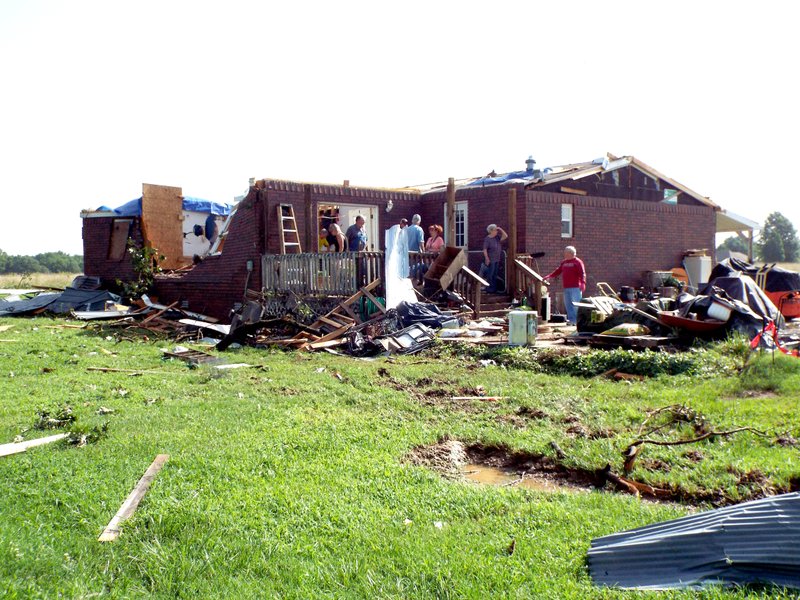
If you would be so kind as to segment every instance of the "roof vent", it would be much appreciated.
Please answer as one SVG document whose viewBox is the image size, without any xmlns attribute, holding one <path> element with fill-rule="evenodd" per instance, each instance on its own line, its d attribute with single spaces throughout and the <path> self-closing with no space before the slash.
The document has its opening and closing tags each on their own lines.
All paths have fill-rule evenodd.
<svg viewBox="0 0 800 600">
<path fill-rule="evenodd" d="M 529 172 L 534 172 L 534 168 L 536 163 L 532 156 L 529 156 L 527 160 L 525 161 L 526 165 L 526 171 Z"/>
</svg>

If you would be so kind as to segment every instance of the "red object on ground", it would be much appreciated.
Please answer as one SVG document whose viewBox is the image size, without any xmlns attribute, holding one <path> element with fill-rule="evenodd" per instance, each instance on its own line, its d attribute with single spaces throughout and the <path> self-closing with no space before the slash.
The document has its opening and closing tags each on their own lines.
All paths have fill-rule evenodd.
<svg viewBox="0 0 800 600">
<path fill-rule="evenodd" d="M 770 292 L 765 290 L 764 292 L 787 320 L 800 317 L 800 291 L 786 291 Z"/>
<path fill-rule="evenodd" d="M 663 323 L 671 327 L 675 327 L 684 329 L 695 332 L 705 332 L 715 330 L 725 325 L 725 321 L 713 320 L 696 320 L 682 317 L 672 312 L 662 310 L 659 314 L 659 320 Z"/>
</svg>

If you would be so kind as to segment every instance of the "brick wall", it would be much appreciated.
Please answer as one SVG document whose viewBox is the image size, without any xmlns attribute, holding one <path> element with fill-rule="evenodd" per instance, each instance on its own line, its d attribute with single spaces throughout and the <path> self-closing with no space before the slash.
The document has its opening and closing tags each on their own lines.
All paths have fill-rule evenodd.
<svg viewBox="0 0 800 600">
<path fill-rule="evenodd" d="M 525 214 L 525 191 L 522 185 L 498 185 L 485 187 L 463 188 L 456 190 L 456 202 L 467 202 L 467 229 L 468 251 L 481 251 L 486 234 L 486 227 L 493 223 L 509 232 L 508 204 L 509 190 L 514 186 L 517 190 L 517 249 L 519 253 L 529 252 L 524 245 L 525 237 L 522 225 Z M 446 203 L 446 192 L 436 192 L 424 194 L 420 213 L 427 240 L 427 227 L 431 224 L 438 224 L 444 226 L 444 207 Z M 479 268 L 480 255 L 474 252 L 470 256 L 469 266 L 473 269 Z M 504 250 L 508 248 L 507 242 L 503 244 Z"/>
<path fill-rule="evenodd" d="M 165 304 L 175 301 L 188 301 L 189 309 L 226 320 L 233 305 L 242 300 L 245 288 L 260 290 L 262 283 L 260 268 L 262 253 L 280 253 L 278 211 L 279 204 L 291 204 L 294 209 L 304 251 L 316 251 L 316 212 L 318 204 L 360 204 L 378 207 L 379 248 L 384 249 L 383 230 L 398 222 L 408 212 L 407 219 L 418 209 L 419 194 L 393 191 L 270 180 L 261 180 L 251 189 L 247 198 L 240 204 L 220 255 L 207 258 L 187 273 L 158 277 L 156 289 L 160 301 Z M 247 260 L 254 260 L 254 270 L 248 281 L 246 266 Z M 389 214 L 384 211 L 390 199 L 393 203 L 393 209 Z"/>
<path fill-rule="evenodd" d="M 673 205 L 632 200 L 532 191 L 526 193 L 524 220 L 518 225 L 525 233 L 524 247 L 530 252 L 544 251 L 547 255 L 538 261 L 544 275 L 556 268 L 563 257 L 563 247 L 573 244 L 586 265 L 589 288 L 594 293 L 596 281 L 606 281 L 616 289 L 623 285 L 643 285 L 643 272 L 651 270 L 668 270 L 681 264 L 683 250 L 694 248 L 707 248 L 713 251 L 715 238 L 715 210 L 709 207 Z M 562 203 L 573 205 L 573 238 L 562 238 L 560 225 Z"/>
<path fill-rule="evenodd" d="M 235 303 L 242 301 L 246 289 L 261 290 L 261 256 L 263 252 L 264 204 L 260 191 L 251 188 L 250 194 L 239 204 L 220 255 L 208 257 L 190 271 L 176 275 L 162 275 L 157 278 L 155 291 L 161 303 L 169 304 L 175 301 L 188 302 L 188 309 L 216 317 L 228 323 L 229 313 Z M 247 260 L 253 260 L 253 269 L 248 278 Z"/>
<path fill-rule="evenodd" d="M 650 202 L 663 202 L 665 189 L 675 189 L 673 185 L 666 181 L 654 178 L 631 166 L 608 172 L 604 172 L 574 180 L 567 180 L 551 184 L 535 187 L 536 191 L 544 191 L 562 193 L 562 187 L 584 191 L 590 196 L 629 199 Z M 692 206 L 704 206 L 701 202 L 690 196 L 682 193 L 677 196 L 677 204 Z"/>
<path fill-rule="evenodd" d="M 378 232 L 377 248 L 384 250 L 383 232 L 404 217 L 410 220 L 419 207 L 420 197 L 417 193 L 378 189 L 349 187 L 323 184 L 308 184 L 275 180 L 264 180 L 257 182 L 260 194 L 266 198 L 267 222 L 267 253 L 280 253 L 279 226 L 277 219 L 277 207 L 281 204 L 292 204 L 301 236 L 302 247 L 304 251 L 316 251 L 318 234 L 316 214 L 317 206 L 321 204 L 337 205 L 342 204 L 377 206 Z M 391 199 L 393 206 L 392 212 L 387 213 L 385 209 Z M 339 223 L 344 232 L 351 223 Z"/>
<path fill-rule="evenodd" d="M 128 253 L 124 252 L 121 259 L 109 259 L 111 237 L 115 218 L 111 217 L 84 217 L 82 231 L 84 263 L 84 275 L 100 277 L 106 289 L 116 289 L 115 279 L 128 280 L 134 279 L 135 275 Z M 139 218 L 128 218 L 133 221 L 130 231 L 130 236 L 139 244 L 143 243 Z"/>
</svg>

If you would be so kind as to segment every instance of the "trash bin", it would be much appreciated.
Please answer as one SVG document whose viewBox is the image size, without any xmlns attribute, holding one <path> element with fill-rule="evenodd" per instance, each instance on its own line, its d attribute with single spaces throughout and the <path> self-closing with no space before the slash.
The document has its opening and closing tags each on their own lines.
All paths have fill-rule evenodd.
<svg viewBox="0 0 800 600">
<path fill-rule="evenodd" d="M 538 315 L 538 311 L 523 311 L 511 311 L 508 316 L 509 320 L 509 329 L 508 342 L 509 346 L 521 346 L 534 345 L 536 340 Z"/>
<path fill-rule="evenodd" d="M 699 288 L 703 284 L 708 283 L 712 268 L 711 261 L 711 257 L 707 256 L 688 256 L 684 258 L 684 267 L 687 273 L 691 287 Z"/>
</svg>

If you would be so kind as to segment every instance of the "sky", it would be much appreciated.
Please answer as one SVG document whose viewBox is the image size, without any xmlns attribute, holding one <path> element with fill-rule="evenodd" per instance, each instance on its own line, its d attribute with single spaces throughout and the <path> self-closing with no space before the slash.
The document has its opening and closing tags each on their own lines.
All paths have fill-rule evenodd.
<svg viewBox="0 0 800 600">
<path fill-rule="evenodd" d="M 800 230 L 799 190 L 791 185 L 800 133 L 800 87 L 797 83 L 799 2 L 615 1 L 611 2 L 505 1 L 304 2 L 139 0 L 135 2 L 4 0 L 0 1 L 0 202 L 6 210 L 0 248 L 10 255 L 57 251 L 82 254 L 80 210 L 119 205 L 141 195 L 142 182 L 179 186 L 185 195 L 226 202 L 246 191 L 249 177 L 395 187 L 522 169 L 529 154 L 543 167 L 591 160 L 606 154 L 632 155 L 733 212 L 759 222 L 779 210 Z"/>
</svg>

